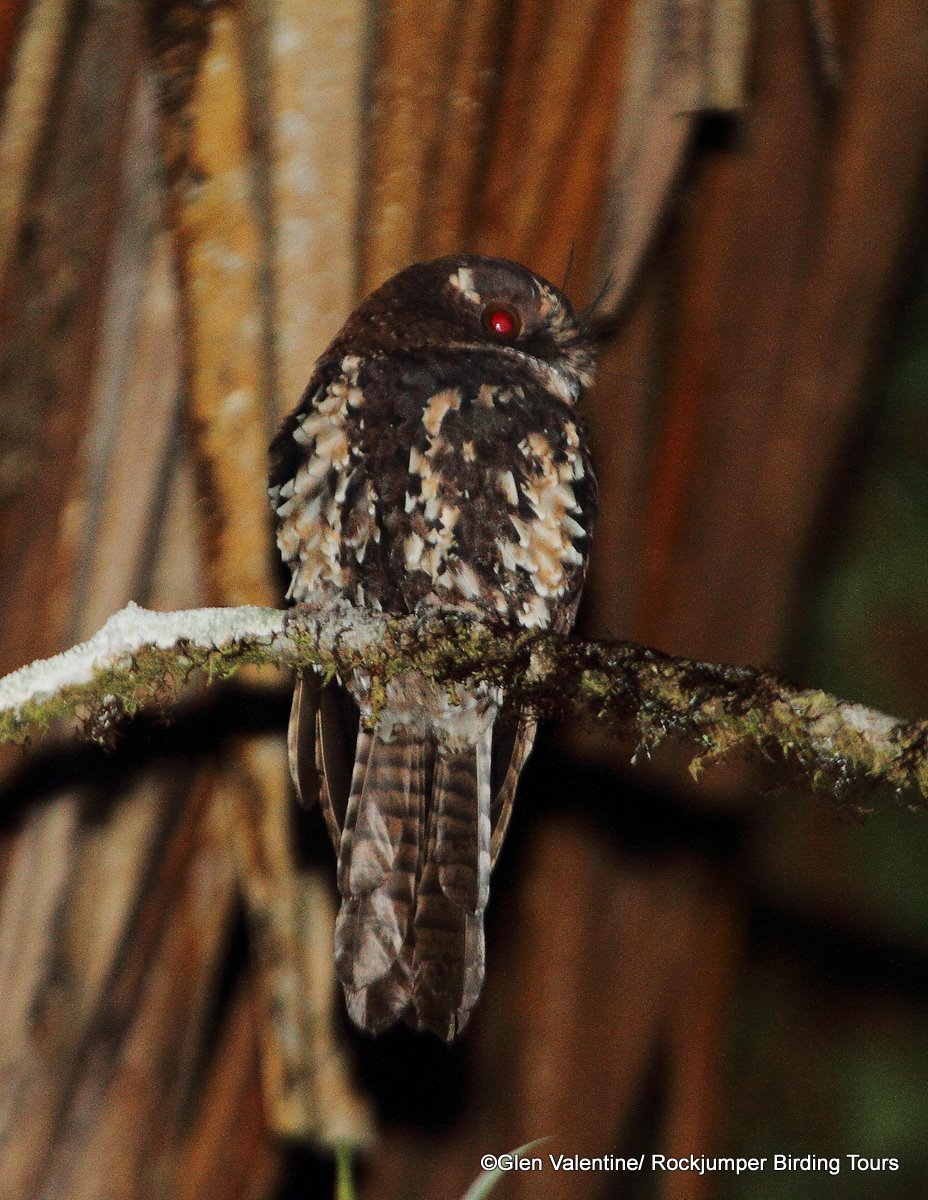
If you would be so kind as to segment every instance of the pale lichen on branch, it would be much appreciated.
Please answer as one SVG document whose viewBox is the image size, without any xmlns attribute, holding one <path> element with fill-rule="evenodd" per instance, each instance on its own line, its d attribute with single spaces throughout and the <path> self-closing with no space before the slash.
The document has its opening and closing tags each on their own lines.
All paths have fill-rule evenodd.
<svg viewBox="0 0 928 1200">
<path fill-rule="evenodd" d="M 374 700 L 388 678 L 415 668 L 450 686 L 467 678 L 503 684 L 510 700 L 546 716 L 569 713 L 589 717 L 651 749 L 669 734 L 695 743 L 692 771 L 738 747 L 751 745 L 795 757 L 813 785 L 857 800 L 879 785 L 928 800 L 928 722 L 909 723 L 814 689 L 799 688 L 756 668 L 707 664 L 673 657 L 633 643 L 589 642 L 548 632 L 532 633 L 486 624 L 464 614 L 396 618 L 345 608 L 324 613 L 251 607 L 219 608 L 160 614 L 129 604 L 87 642 L 53 658 L 35 663 L 0 680 L 0 740 L 21 742 L 59 718 L 119 710 L 130 715 L 145 704 L 166 705 L 195 672 L 222 678 L 249 664 L 315 668 L 330 676 L 362 669 L 371 678 Z"/>
</svg>

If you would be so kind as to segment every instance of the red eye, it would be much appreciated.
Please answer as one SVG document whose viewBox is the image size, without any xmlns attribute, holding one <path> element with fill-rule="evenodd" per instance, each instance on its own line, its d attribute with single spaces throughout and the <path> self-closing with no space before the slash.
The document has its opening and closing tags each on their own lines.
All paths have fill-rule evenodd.
<svg viewBox="0 0 928 1200">
<path fill-rule="evenodd" d="M 491 305 L 484 310 L 482 321 L 485 329 L 490 333 L 501 340 L 513 340 L 521 331 L 521 322 L 517 314 L 511 309 L 496 305 Z"/>
</svg>

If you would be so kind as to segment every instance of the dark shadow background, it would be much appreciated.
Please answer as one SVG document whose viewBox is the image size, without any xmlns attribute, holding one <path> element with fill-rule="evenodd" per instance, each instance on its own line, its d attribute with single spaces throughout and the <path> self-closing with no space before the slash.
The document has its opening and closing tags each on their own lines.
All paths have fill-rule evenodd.
<svg viewBox="0 0 928 1200">
<path fill-rule="evenodd" d="M 569 294 L 587 304 L 612 270 L 616 284 L 597 384 L 584 406 L 600 479 L 601 514 L 580 626 L 584 635 L 633 638 L 691 658 L 769 665 L 802 682 L 911 718 L 928 714 L 928 24 L 917 0 L 746 3 L 743 56 L 729 27 L 725 60 L 744 81 L 740 99 L 681 100 L 685 70 L 703 70 L 721 5 L 695 5 L 704 34 L 681 35 L 679 4 L 605 0 L 330 4 L 310 17 L 332 42 L 332 65 L 308 55 L 301 78 L 341 86 L 345 39 L 361 27 L 362 103 L 317 137 L 320 173 L 354 154 L 359 178 L 348 249 L 333 236 L 306 266 L 310 294 L 327 289 L 326 253 L 362 291 L 411 259 L 463 249 L 508 255 L 559 281 L 574 247 Z M 488 914 L 488 983 L 471 1030 L 451 1049 L 402 1029 L 371 1041 L 335 1017 L 359 1089 L 376 1112 L 381 1138 L 357 1163 L 360 1195 L 378 1200 L 453 1200 L 478 1173 L 480 1156 L 551 1136 L 542 1153 L 841 1157 L 838 1177 L 822 1169 L 733 1174 L 515 1173 L 496 1194 L 510 1198 L 916 1200 L 928 1175 L 928 822 L 901 797 L 877 796 L 871 816 L 805 793 L 790 765 L 737 760 L 690 780 L 685 749 L 670 745 L 631 768 L 633 743 L 563 726 L 547 728 L 527 768 Z M 109 754 L 60 734 L 6 758 L 0 873 L 0 1091 L 0 1192 L 14 1200 L 41 1195 L 289 1200 L 334 1194 L 328 1152 L 272 1137 L 257 1064 L 261 1010 L 247 979 L 258 953 L 234 879 L 222 812 L 234 746 L 279 744 L 289 698 L 280 684 L 194 694 L 171 718 L 128 723 Z M 191 228 L 174 240 L 182 205 L 160 158 L 157 96 L 141 8 L 77 0 L 57 6 L 58 52 L 26 41 L 40 4 L 18 0 L 0 20 L 0 140 L 28 124 L 9 98 L 31 60 L 42 114 L 0 215 L 0 547 L 4 670 L 85 637 L 127 599 L 169 609 L 215 600 L 209 522 L 234 515 L 212 472 L 191 364 Z M 348 310 L 307 314 L 307 345 L 289 351 L 279 323 L 301 304 L 273 247 L 275 105 L 263 90 L 284 5 L 217 5 L 239 32 L 249 135 L 238 169 L 251 178 L 268 241 L 258 246 L 267 387 L 259 439 L 296 400 L 289 378 L 309 377 L 312 339 Z M 333 877 L 320 821 L 297 817 L 303 858 Z M 898 1169 L 851 1171 L 848 1154 L 898 1160 Z M 201 32 L 215 16 L 200 5 L 189 29 Z M 264 597 L 280 595 L 268 554 Z"/>
</svg>

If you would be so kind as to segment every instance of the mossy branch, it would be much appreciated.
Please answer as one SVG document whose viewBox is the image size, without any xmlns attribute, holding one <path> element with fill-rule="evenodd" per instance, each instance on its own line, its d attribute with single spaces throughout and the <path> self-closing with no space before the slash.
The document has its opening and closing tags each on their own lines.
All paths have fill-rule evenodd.
<svg viewBox="0 0 928 1200">
<path fill-rule="evenodd" d="M 374 705 L 388 679 L 414 668 L 453 688 L 468 679 L 503 684 L 509 697 L 544 716 L 569 713 L 594 719 L 614 731 L 633 735 L 641 747 L 651 749 L 670 733 L 695 743 L 692 771 L 742 745 L 795 757 L 814 786 L 856 802 L 882 784 L 928 808 L 928 722 L 908 723 L 816 690 L 799 688 L 759 669 L 692 662 L 632 643 L 587 642 L 554 633 L 516 631 L 486 624 L 464 615 L 392 618 L 346 607 L 326 612 L 240 607 L 157 613 L 131 604 L 111 618 L 93 639 L 53 658 L 30 665 L 0 680 L 0 741 L 24 741 L 62 717 L 79 717 L 92 735 L 103 736 L 116 718 L 150 704 L 165 706 L 195 672 L 210 679 L 228 676 L 245 664 L 316 668 L 329 677 L 363 670 L 371 680 Z"/>
</svg>

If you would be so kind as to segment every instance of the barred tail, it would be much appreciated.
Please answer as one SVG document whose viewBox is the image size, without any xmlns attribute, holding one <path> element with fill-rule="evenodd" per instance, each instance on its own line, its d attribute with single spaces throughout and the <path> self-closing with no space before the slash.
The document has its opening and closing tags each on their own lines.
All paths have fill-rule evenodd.
<svg viewBox="0 0 928 1200">
<path fill-rule="evenodd" d="M 491 728 L 487 728 L 476 743 L 438 742 L 431 799 L 427 823 L 425 852 L 414 919 L 414 1003 L 418 1024 L 450 1041 L 464 1028 L 482 989 L 485 958 L 483 916 L 489 893 L 490 857 L 490 768 Z"/>
<path fill-rule="evenodd" d="M 491 732 L 489 723 L 474 742 L 448 734 L 446 725 L 427 731 L 394 725 L 388 741 L 380 728 L 359 734 L 355 770 L 339 852 L 339 886 L 343 899 L 335 934 L 337 972 L 345 988 L 350 1017 L 361 1027 L 377 1033 L 400 1018 L 451 1041 L 464 1027 L 480 993 L 484 972 L 483 912 L 488 899 L 490 864 L 490 766 Z"/>
<path fill-rule="evenodd" d="M 358 1026 L 376 1034 L 401 1018 L 411 1000 L 412 949 L 409 934 L 414 907 L 425 825 L 427 748 L 419 734 L 396 728 L 394 738 L 386 742 L 377 730 L 372 734 L 360 729 L 355 767 L 338 857 L 338 885 L 343 900 L 335 928 L 335 969 L 344 987 L 349 1015 Z"/>
</svg>

